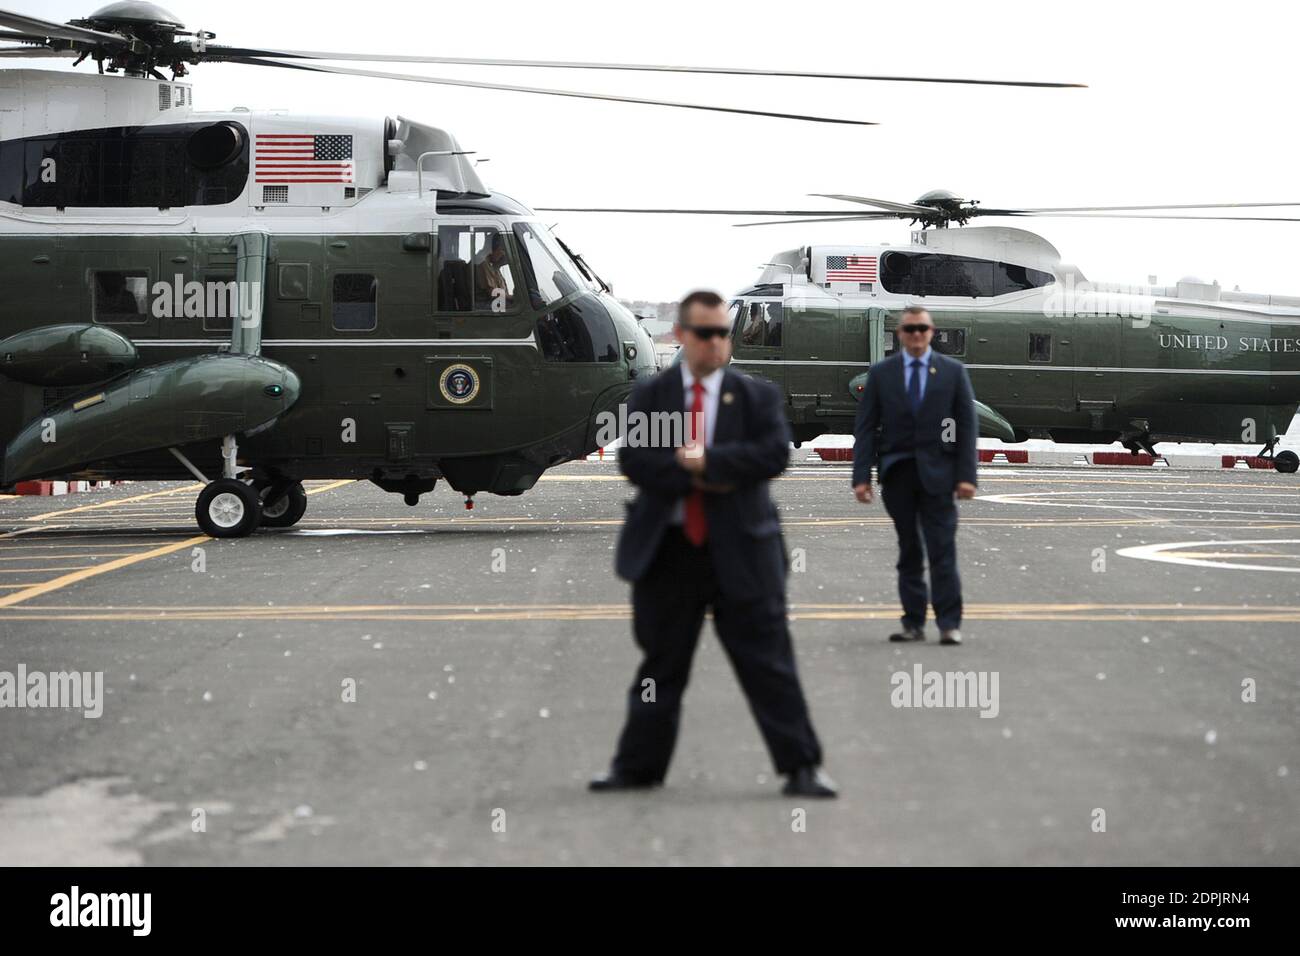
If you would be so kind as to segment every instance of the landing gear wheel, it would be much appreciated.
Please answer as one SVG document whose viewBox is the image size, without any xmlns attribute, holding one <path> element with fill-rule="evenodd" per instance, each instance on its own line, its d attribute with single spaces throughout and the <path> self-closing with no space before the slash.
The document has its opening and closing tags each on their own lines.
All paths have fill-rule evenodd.
<svg viewBox="0 0 1300 956">
<path fill-rule="evenodd" d="M 307 497 L 301 482 L 293 482 L 286 488 L 282 486 L 271 486 L 263 493 L 261 513 L 261 526 L 280 528 L 293 526 L 304 516 L 307 506 Z"/>
<path fill-rule="evenodd" d="M 1278 453 L 1274 456 L 1274 466 L 1276 471 L 1280 473 L 1289 474 L 1296 473 L 1300 466 L 1300 455 L 1290 450 L 1286 450 Z"/>
<path fill-rule="evenodd" d="M 203 532 L 214 538 L 233 538 L 247 536 L 255 530 L 261 518 L 261 502 L 257 491 L 245 482 L 232 478 L 222 478 L 211 482 L 201 491 L 196 504 L 196 519 Z"/>
</svg>

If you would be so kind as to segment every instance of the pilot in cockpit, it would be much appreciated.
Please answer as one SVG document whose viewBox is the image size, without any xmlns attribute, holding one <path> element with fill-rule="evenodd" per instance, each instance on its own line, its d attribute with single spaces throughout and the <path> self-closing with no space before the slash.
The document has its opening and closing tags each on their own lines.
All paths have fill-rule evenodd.
<svg viewBox="0 0 1300 956">
<path fill-rule="evenodd" d="M 513 305 L 513 283 L 502 270 L 509 270 L 509 263 L 504 240 L 501 234 L 493 232 L 488 252 L 475 266 L 475 275 L 476 297 L 493 311 L 508 311 Z"/>
</svg>

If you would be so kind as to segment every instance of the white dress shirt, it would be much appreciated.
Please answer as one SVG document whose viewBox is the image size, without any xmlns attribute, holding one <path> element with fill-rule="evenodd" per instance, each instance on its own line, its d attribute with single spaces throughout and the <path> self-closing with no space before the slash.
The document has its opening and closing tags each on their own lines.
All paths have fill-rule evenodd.
<svg viewBox="0 0 1300 956">
<path fill-rule="evenodd" d="M 700 380 L 705 390 L 702 397 L 704 411 L 704 444 L 706 448 L 712 444 L 718 409 L 724 369 L 720 368 Z M 693 388 L 695 377 L 684 360 L 680 364 L 684 390 L 684 417 L 683 439 L 689 442 L 691 438 L 691 429 L 690 415 L 694 401 Z M 685 522 L 684 499 L 678 499 L 669 523 L 681 525 Z"/>
</svg>

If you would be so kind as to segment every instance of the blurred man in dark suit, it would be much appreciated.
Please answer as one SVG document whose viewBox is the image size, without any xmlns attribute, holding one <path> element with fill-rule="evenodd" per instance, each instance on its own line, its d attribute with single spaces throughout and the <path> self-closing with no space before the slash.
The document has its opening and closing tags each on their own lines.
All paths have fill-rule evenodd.
<svg viewBox="0 0 1300 956">
<path fill-rule="evenodd" d="M 898 588 L 903 611 L 901 632 L 891 635 L 891 641 L 923 641 L 927 605 L 932 600 L 942 644 L 961 643 L 962 598 L 955 543 L 957 512 L 955 500 L 975 497 L 978 425 L 972 386 L 963 364 L 930 348 L 935 326 L 926 308 L 910 305 L 902 314 L 899 331 L 903 348 L 871 367 L 856 415 L 852 483 L 858 502 L 872 503 L 871 467 L 878 464 L 884 504 L 896 528 L 899 546 Z M 927 595 L 923 564 L 929 559 L 931 590 Z"/>
<path fill-rule="evenodd" d="M 819 769 L 822 756 L 799 682 L 786 615 L 786 556 L 778 513 L 769 495 L 768 482 L 787 467 L 790 433 L 778 389 L 729 369 L 731 328 L 722 297 L 702 290 L 686 297 L 680 305 L 675 335 L 681 344 L 680 362 L 635 387 L 628 404 L 629 435 L 619 455 L 620 468 L 640 492 L 630 507 L 617 547 L 617 573 L 633 583 L 634 638 L 644 657 L 628 695 L 628 714 L 609 773 L 590 782 L 592 791 L 622 790 L 660 785 L 666 775 L 677 735 L 681 705 L 705 612 L 712 608 L 715 627 L 759 726 L 778 773 L 787 776 L 785 794 L 834 798 L 834 784 Z M 684 422 L 684 443 L 633 441 L 636 418 L 666 413 Z"/>
</svg>

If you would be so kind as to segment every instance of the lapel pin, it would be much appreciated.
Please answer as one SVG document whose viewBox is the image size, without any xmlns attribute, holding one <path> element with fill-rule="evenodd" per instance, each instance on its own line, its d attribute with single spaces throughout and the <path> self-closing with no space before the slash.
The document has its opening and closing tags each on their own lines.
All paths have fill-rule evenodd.
<svg viewBox="0 0 1300 956">
<path fill-rule="evenodd" d="M 730 392 L 725 392 L 722 396 L 722 400 L 724 404 L 731 405 L 734 401 L 734 393 Z"/>
<path fill-rule="evenodd" d="M 931 366 L 929 369 L 930 374 L 936 374 L 937 370 L 935 366 Z"/>
</svg>

